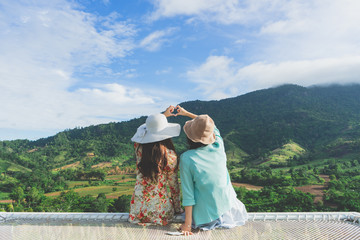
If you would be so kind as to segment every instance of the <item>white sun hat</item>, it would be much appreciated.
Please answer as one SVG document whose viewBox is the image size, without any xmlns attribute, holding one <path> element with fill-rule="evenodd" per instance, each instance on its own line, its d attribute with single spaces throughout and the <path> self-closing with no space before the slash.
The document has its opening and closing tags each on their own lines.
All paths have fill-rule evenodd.
<svg viewBox="0 0 360 240">
<path fill-rule="evenodd" d="M 145 123 L 140 126 L 135 134 L 131 139 L 131 141 L 143 144 L 145 143 L 149 143 L 161 141 L 170 138 L 179 136 L 181 129 L 179 124 L 172 123 L 168 123 L 167 119 L 164 114 L 155 114 L 148 116 Z"/>
</svg>

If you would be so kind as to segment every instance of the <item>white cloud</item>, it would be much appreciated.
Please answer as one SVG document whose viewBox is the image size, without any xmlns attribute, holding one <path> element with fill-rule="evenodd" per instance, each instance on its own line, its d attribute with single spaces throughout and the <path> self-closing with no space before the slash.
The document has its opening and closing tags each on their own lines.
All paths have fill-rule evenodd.
<svg viewBox="0 0 360 240">
<path fill-rule="evenodd" d="M 236 74 L 237 68 L 234 63 L 234 60 L 229 58 L 225 56 L 210 56 L 202 65 L 198 67 L 187 72 L 189 80 L 198 84 L 198 90 L 202 92 L 206 99 L 218 99 L 225 98 L 232 95 L 230 94 L 235 94 L 232 89 L 227 82 L 231 82 L 231 83 L 236 81 Z"/>
<path fill-rule="evenodd" d="M 285 4 L 282 9 L 284 16 L 281 20 L 273 19 L 263 23 L 259 30 L 260 36 L 264 41 L 264 48 L 263 57 L 269 56 L 274 60 L 305 59 L 327 58 L 342 57 L 349 55 L 360 55 L 360 45 L 358 44 L 360 40 L 360 15 L 357 13 L 360 12 L 360 2 L 355 0 L 348 0 L 344 1 L 296 1 Z"/>
<path fill-rule="evenodd" d="M 106 84 L 97 88 L 82 88 L 77 91 L 87 99 L 92 99 L 94 102 L 94 104 L 99 104 L 99 102 L 104 101 L 102 104 L 107 104 L 111 103 L 123 105 L 127 105 L 135 102 L 136 104 L 147 105 L 153 104 L 155 103 L 153 98 L 145 95 L 142 90 L 134 88 L 130 88 L 115 83 L 111 84 Z"/>
<path fill-rule="evenodd" d="M 234 96 L 255 90 L 285 83 L 293 83 L 307 86 L 315 84 L 360 82 L 358 78 L 360 71 L 360 13 L 360 2 L 356 0 L 335 1 L 291 0 L 261 0 L 257 1 L 223 0 L 198 1 L 182 0 L 155 0 L 156 10 L 153 14 L 153 19 L 167 18 L 179 16 L 186 16 L 190 22 L 218 23 L 214 26 L 220 28 L 227 24 L 223 31 L 229 39 L 238 39 L 233 41 L 237 46 L 241 45 L 241 49 L 232 53 L 231 49 L 222 53 L 230 56 L 211 56 L 203 63 L 187 72 L 188 79 L 198 85 L 197 90 L 201 92 L 206 99 L 217 99 Z M 214 48 L 213 55 L 218 50 Z"/>
<path fill-rule="evenodd" d="M 140 43 L 140 47 L 144 48 L 149 51 L 156 51 L 160 49 L 163 44 L 169 41 L 166 37 L 167 37 L 173 33 L 176 29 L 174 28 L 167 28 L 169 29 L 156 31 L 150 34 L 143 39 Z"/>
<path fill-rule="evenodd" d="M 23 130 L 28 132 L 37 130 L 47 132 L 56 129 L 60 130 L 77 126 L 85 126 L 110 121 L 128 119 L 132 116 L 138 116 L 154 112 L 157 107 L 153 102 L 159 98 L 154 98 L 136 88 L 130 88 L 120 83 L 108 84 L 100 84 L 91 88 L 82 82 L 83 90 L 71 90 L 79 81 L 73 76 L 77 73 L 91 74 L 98 65 L 105 66 L 115 58 L 122 58 L 131 53 L 135 46 L 133 37 L 137 30 L 133 26 L 124 22 L 115 21 L 116 14 L 103 18 L 81 11 L 79 7 L 63 0 L 45 1 L 38 1 L 4 1 L 0 3 L 0 64 L 0 129 L 12 129 L 16 131 Z M 121 77 L 127 74 L 137 74 L 133 68 L 120 73 Z"/>
<path fill-rule="evenodd" d="M 360 76 L 360 56 L 351 56 L 340 58 L 328 58 L 312 60 L 294 61 L 288 61 L 275 64 L 274 63 L 258 62 L 245 66 L 241 66 L 232 59 L 225 56 L 211 56 L 201 65 L 194 69 L 188 71 L 187 75 L 190 81 L 197 83 L 198 89 L 203 95 L 205 99 L 219 99 L 238 95 L 252 91 L 288 83 L 298 84 L 304 86 L 334 83 L 360 83 L 359 74 Z"/>
<path fill-rule="evenodd" d="M 293 0 L 261 0 L 257 1 L 249 0 L 212 0 L 208 1 L 174 0 L 155 0 L 156 10 L 153 14 L 154 19 L 182 16 L 187 16 L 192 21 L 196 20 L 211 23 L 215 22 L 220 24 L 231 25 L 234 30 L 234 34 L 228 34 L 231 39 L 241 39 L 241 44 L 252 49 L 250 58 L 259 60 L 276 61 L 340 57 L 347 55 L 360 54 L 360 21 L 360 2 L 356 0 L 333 1 Z"/>
<path fill-rule="evenodd" d="M 287 1 L 283 0 L 272 1 L 268 0 L 260 0 L 256 1 L 250 0 L 199 0 L 195 1 L 189 0 L 156 0 L 154 3 L 156 10 L 152 15 L 151 19 L 155 20 L 166 17 L 174 17 L 180 15 L 190 16 L 189 22 L 196 20 L 213 22 L 217 22 L 223 24 L 231 24 L 235 23 L 244 24 L 255 24 L 264 19 L 268 18 L 270 14 L 278 13 L 278 7 L 283 5 L 282 4 Z"/>
</svg>

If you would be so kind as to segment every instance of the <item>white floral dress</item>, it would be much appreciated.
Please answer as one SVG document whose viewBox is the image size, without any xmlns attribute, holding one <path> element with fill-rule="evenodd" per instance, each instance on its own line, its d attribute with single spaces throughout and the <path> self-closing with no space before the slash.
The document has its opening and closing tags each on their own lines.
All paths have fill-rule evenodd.
<svg viewBox="0 0 360 240">
<path fill-rule="evenodd" d="M 166 149 L 166 154 L 168 163 L 162 173 L 158 175 L 157 183 L 147 179 L 144 179 L 142 174 L 136 169 L 137 175 L 136 182 L 130 205 L 129 222 L 136 223 L 153 223 L 161 225 L 166 225 L 173 218 L 174 214 L 182 211 L 180 201 L 180 190 L 178 181 L 177 156 L 173 150 Z M 141 159 L 142 153 L 142 149 L 137 142 L 134 146 L 137 162 L 137 165 Z M 169 188 L 169 192 L 167 188 Z"/>
</svg>

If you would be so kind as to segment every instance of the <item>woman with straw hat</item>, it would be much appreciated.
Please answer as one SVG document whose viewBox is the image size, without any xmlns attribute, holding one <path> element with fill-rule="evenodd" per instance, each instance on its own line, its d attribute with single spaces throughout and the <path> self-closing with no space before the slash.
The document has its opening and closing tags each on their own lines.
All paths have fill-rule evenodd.
<svg viewBox="0 0 360 240">
<path fill-rule="evenodd" d="M 179 136 L 181 128 L 179 124 L 169 123 L 166 118 L 173 115 L 174 107 L 170 106 L 163 114 L 154 114 L 147 117 L 146 122 L 138 128 L 136 133 L 131 140 L 136 143 L 134 144 L 137 162 L 137 173 L 136 182 L 130 206 L 129 222 L 141 224 L 148 223 L 153 223 L 161 225 L 166 225 L 173 218 L 174 214 L 182 212 L 179 195 L 180 191 L 178 181 L 178 166 L 177 155 L 173 144 L 171 138 Z M 166 191 L 169 187 L 170 192 Z"/>
<path fill-rule="evenodd" d="M 185 208 L 185 223 L 181 225 L 180 229 L 186 235 L 192 235 L 191 228 L 199 228 L 203 230 L 209 230 L 220 227 L 227 228 L 244 225 L 248 217 L 246 209 L 243 203 L 236 198 L 236 194 L 232 186 L 226 164 L 226 157 L 223 140 L 220 135 L 219 131 L 216 127 L 213 120 L 207 115 L 196 115 L 185 110 L 185 109 L 177 105 L 177 115 L 187 116 L 193 119 L 186 122 L 183 129 L 188 139 L 190 149 L 182 154 L 180 158 L 180 173 L 183 201 L 183 205 Z"/>
</svg>

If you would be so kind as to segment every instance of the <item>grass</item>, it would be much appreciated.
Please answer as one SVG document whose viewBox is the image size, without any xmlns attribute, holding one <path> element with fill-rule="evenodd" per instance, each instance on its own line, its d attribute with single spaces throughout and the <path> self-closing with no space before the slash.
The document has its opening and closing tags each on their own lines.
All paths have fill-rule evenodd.
<svg viewBox="0 0 360 240">
<path fill-rule="evenodd" d="M 0 200 L 6 200 L 10 199 L 9 194 L 11 193 L 0 192 Z"/>
<path fill-rule="evenodd" d="M 121 181 L 119 180 L 132 179 L 136 179 L 136 174 L 125 174 L 121 175 L 108 175 L 106 178 L 106 180 L 117 180 Z M 125 179 L 122 178 L 125 177 Z"/>
<path fill-rule="evenodd" d="M 0 171 L 4 172 L 5 171 L 22 172 L 31 172 L 31 170 L 27 168 L 17 164 L 10 162 L 9 161 L 0 159 Z"/>
<path fill-rule="evenodd" d="M 8 161 L 2 160 L 0 158 L 0 171 L 5 171 L 9 168 L 10 164 Z"/>
<path fill-rule="evenodd" d="M 97 197 L 99 193 L 105 193 L 107 198 L 117 198 L 122 195 L 131 195 L 133 192 L 136 180 L 136 174 L 122 174 L 120 175 L 108 175 L 104 181 L 92 181 L 93 184 L 99 184 L 99 186 L 91 186 L 81 187 L 81 185 L 88 185 L 90 181 L 66 181 L 70 189 L 76 192 L 81 196 L 90 195 L 94 197 Z M 46 193 L 45 196 L 49 197 L 54 198 L 60 195 L 62 191 L 56 191 L 58 192 Z M 9 193 L 0 192 L 0 200 L 6 200 L 10 199 Z M 74 189 L 77 185 L 79 187 Z M 64 192 L 70 191 L 69 189 Z M 125 179 L 122 178 L 125 176 Z"/>
<path fill-rule="evenodd" d="M 101 193 L 106 193 L 104 194 L 108 197 L 114 198 L 125 194 L 127 194 L 125 195 L 132 194 L 134 187 L 135 184 L 131 183 L 133 184 L 128 183 L 130 184 L 126 184 L 119 186 L 115 185 L 101 186 L 91 186 L 83 188 L 78 188 L 73 190 L 76 192 L 81 196 L 92 195 L 90 196 L 96 197 Z M 48 193 L 44 195 L 46 196 L 51 197 L 56 197 L 60 195 L 62 191 L 57 192 L 49 193 Z M 113 189 L 116 188 L 115 192 Z"/>
<path fill-rule="evenodd" d="M 74 162 L 70 164 L 65 165 L 61 167 L 54 169 L 53 168 L 53 172 L 60 171 L 58 170 L 63 170 L 69 168 L 76 168 L 80 165 L 80 161 L 75 161 L 77 162 Z"/>
<path fill-rule="evenodd" d="M 319 159 L 317 159 L 308 163 L 302 165 L 298 165 L 293 167 L 295 169 L 297 168 L 310 166 L 311 167 L 318 167 L 322 168 L 332 163 L 340 163 L 351 162 L 356 159 L 359 161 L 359 154 L 350 153 L 352 154 L 348 154 L 341 157 L 327 157 Z M 360 169 L 360 165 L 358 166 L 354 166 L 346 168 L 348 170 L 353 170 Z M 280 169 L 288 169 L 291 167 L 286 167 L 288 168 L 277 168 Z"/>
<path fill-rule="evenodd" d="M 232 142 L 228 139 L 232 136 L 230 135 L 237 134 L 233 131 L 232 131 L 224 137 L 227 160 L 231 162 L 232 161 L 237 161 L 235 162 L 241 161 L 249 155 L 244 151 L 238 147 Z"/>
<path fill-rule="evenodd" d="M 59 162 L 64 162 L 65 160 L 65 156 L 67 152 L 68 151 L 61 151 L 61 153 L 57 156 L 54 158 L 54 162 L 58 163 Z"/>
<path fill-rule="evenodd" d="M 66 182 L 71 190 L 73 188 L 76 186 L 82 185 L 89 184 L 89 181 L 68 181 Z M 95 182 L 94 180 L 93 182 Z"/>
<path fill-rule="evenodd" d="M 93 184 L 99 184 L 99 186 L 90 186 L 82 187 L 80 186 L 88 185 L 90 181 L 67 181 L 68 186 L 69 184 L 69 189 L 71 189 L 78 193 L 82 196 L 90 195 L 94 197 L 97 197 L 99 193 L 105 193 L 107 198 L 116 198 L 122 195 L 131 195 L 135 186 L 136 176 L 135 174 L 122 174 L 120 175 L 108 175 L 104 181 L 92 181 Z M 45 196 L 50 197 L 56 197 L 60 195 L 62 191 L 57 191 L 59 192 L 54 192 L 45 194 Z M 74 187 L 78 186 L 78 188 Z"/>
<path fill-rule="evenodd" d="M 299 157 L 306 153 L 306 150 L 296 143 L 291 141 L 280 148 L 276 149 L 272 151 L 267 159 L 267 161 L 259 165 L 265 166 L 274 165 L 286 164 L 287 162 L 295 157 Z"/>
<path fill-rule="evenodd" d="M 353 177 L 353 180 L 357 180 L 360 181 L 360 175 Z"/>
</svg>

